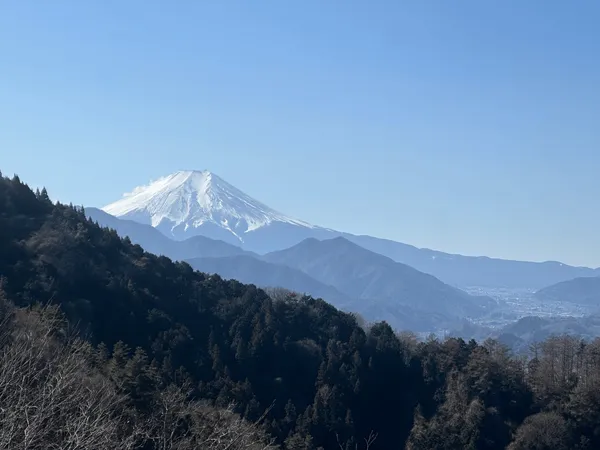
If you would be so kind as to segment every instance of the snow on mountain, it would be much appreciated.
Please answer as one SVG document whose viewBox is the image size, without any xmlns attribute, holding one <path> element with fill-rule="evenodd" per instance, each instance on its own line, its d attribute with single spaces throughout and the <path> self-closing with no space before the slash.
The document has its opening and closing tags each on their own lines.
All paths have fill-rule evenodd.
<svg viewBox="0 0 600 450">
<path fill-rule="evenodd" d="M 245 250 L 261 254 L 285 249 L 293 246 L 308 238 L 323 240 L 342 236 L 360 246 L 432 275 L 453 286 L 472 287 L 532 288 L 537 289 L 574 278 L 599 275 L 600 271 L 582 267 L 573 267 L 554 262 L 539 263 L 454 255 L 416 247 L 402 243 L 365 235 L 359 236 L 320 227 L 287 216 L 250 197 L 214 174 L 207 171 L 180 171 L 135 189 L 116 202 L 101 208 L 107 213 L 116 217 L 151 225 L 168 237 L 177 240 L 183 240 L 198 235 L 227 242 Z"/>
<path fill-rule="evenodd" d="M 273 224 L 282 224 L 309 229 L 316 228 L 305 222 L 294 219 L 276 211 L 249 196 L 209 171 L 180 171 L 154 181 L 147 185 L 138 187 L 119 200 L 102 208 L 107 213 L 120 218 L 124 218 L 151 225 L 171 237 L 181 239 L 197 234 L 201 234 L 231 242 L 231 237 L 243 244 L 248 233 Z"/>
</svg>

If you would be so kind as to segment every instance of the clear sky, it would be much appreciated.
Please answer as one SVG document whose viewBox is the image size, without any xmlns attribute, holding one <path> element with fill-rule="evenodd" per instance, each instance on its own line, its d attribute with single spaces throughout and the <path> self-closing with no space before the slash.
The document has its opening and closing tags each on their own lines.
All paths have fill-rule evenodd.
<svg viewBox="0 0 600 450">
<path fill-rule="evenodd" d="M 180 169 L 208 169 L 271 207 L 309 222 L 349 232 L 385 237 L 420 246 L 458 253 L 600 266 L 600 2 L 595 0 L 417 1 L 252 0 L 228 1 L 73 0 L 47 1 L 0 1 L 0 169 L 11 176 L 15 172 L 32 185 L 46 185 L 54 199 L 92 206 L 104 206 L 138 185 Z"/>
</svg>

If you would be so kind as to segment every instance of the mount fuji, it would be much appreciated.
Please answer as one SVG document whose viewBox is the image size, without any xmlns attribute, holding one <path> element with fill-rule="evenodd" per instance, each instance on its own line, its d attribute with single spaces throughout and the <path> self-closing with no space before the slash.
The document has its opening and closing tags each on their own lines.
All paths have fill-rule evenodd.
<svg viewBox="0 0 600 450">
<path fill-rule="evenodd" d="M 200 235 L 230 243 L 254 252 L 263 253 L 289 247 L 309 237 L 323 239 L 339 236 L 338 232 L 312 225 L 308 223 L 285 215 L 254 199 L 210 171 L 179 171 L 147 184 L 136 188 L 121 199 L 102 208 L 104 212 L 116 217 L 150 225 L 172 239 L 183 240 L 193 236 Z"/>
<path fill-rule="evenodd" d="M 192 249 L 190 237 L 203 236 L 235 246 L 240 250 L 228 248 L 226 254 L 249 252 L 264 254 L 289 248 L 309 238 L 324 240 L 342 237 L 364 248 L 434 276 L 453 286 L 464 287 L 490 287 L 539 289 L 563 281 L 575 278 L 600 275 L 600 269 L 570 266 L 554 261 L 539 263 L 449 254 L 424 248 L 419 248 L 399 242 L 363 235 L 358 236 L 317 226 L 286 215 L 271 208 L 241 191 L 213 173 L 206 171 L 180 171 L 136 188 L 119 200 L 102 208 L 103 212 L 92 209 L 87 210 L 101 222 L 111 226 L 104 214 L 127 220 L 118 227 L 131 229 L 135 222 L 147 226 L 142 235 L 148 237 L 150 225 L 170 239 L 179 242 L 176 255 L 184 254 L 189 255 Z M 205 248 L 210 244 L 204 241 L 201 248 Z M 212 244 L 211 251 L 219 254 Z M 219 249 L 226 248 L 220 243 Z"/>
</svg>

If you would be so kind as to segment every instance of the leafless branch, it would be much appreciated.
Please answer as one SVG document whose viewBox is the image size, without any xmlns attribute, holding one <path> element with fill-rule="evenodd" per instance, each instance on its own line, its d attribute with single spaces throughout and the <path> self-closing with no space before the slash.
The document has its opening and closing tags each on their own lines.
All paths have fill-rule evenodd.
<svg viewBox="0 0 600 450">
<path fill-rule="evenodd" d="M 0 332 L 0 450 L 43 450 L 84 450 L 133 449 L 136 438 L 133 428 L 126 429 L 122 414 L 124 398 L 117 394 L 109 382 L 90 369 L 87 358 L 90 352 L 90 345 L 81 340 L 74 338 L 57 339 L 56 334 L 63 324 L 60 314 L 54 307 L 46 306 L 32 311 L 16 310 L 5 316 Z"/>
</svg>

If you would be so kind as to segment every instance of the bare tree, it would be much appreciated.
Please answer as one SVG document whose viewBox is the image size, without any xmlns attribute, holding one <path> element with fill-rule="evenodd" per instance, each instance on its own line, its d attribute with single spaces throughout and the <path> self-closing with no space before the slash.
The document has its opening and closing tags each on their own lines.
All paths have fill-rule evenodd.
<svg viewBox="0 0 600 450">
<path fill-rule="evenodd" d="M 86 342 L 68 333 L 68 327 L 58 307 L 48 306 L 28 311 L 14 308 L 4 298 L 0 298 L 0 450 L 128 450 L 152 448 L 158 450 L 265 450 L 273 448 L 272 441 L 260 426 L 268 411 L 255 423 L 249 423 L 234 413 L 234 408 L 218 409 L 198 401 L 188 400 L 189 391 L 173 385 L 157 393 L 154 407 L 149 417 L 136 416 L 126 409 L 127 397 L 118 393 L 116 387 L 89 363 L 93 348 Z"/>
<path fill-rule="evenodd" d="M 573 447 L 569 441 L 569 436 L 567 423 L 559 414 L 552 412 L 543 412 L 528 417 L 518 429 L 515 435 L 515 440 L 506 448 L 509 450 L 531 450 L 539 449 L 566 450 Z"/>
<path fill-rule="evenodd" d="M 263 289 L 272 300 L 276 302 L 280 302 L 293 301 L 303 296 L 299 294 L 286 288 L 280 287 L 265 287 Z"/>
<path fill-rule="evenodd" d="M 259 426 L 264 419 L 268 411 L 255 423 L 247 422 L 234 413 L 234 405 L 230 405 L 227 409 L 216 409 L 208 406 L 200 407 L 196 406 L 194 413 L 194 426 L 193 430 L 198 449 L 223 450 L 229 449 L 234 450 L 248 449 L 253 450 L 260 450 L 275 449 L 272 438 L 268 437 Z"/>
<path fill-rule="evenodd" d="M 361 447 L 365 450 L 369 450 L 376 440 L 378 436 L 378 433 L 373 433 L 375 432 L 371 431 L 368 437 L 364 438 L 364 447 Z M 345 450 L 349 446 L 344 446 L 340 441 L 339 435 L 337 434 L 336 433 L 336 438 L 338 446 L 341 450 Z M 360 445 L 356 444 L 354 446 L 354 450 L 359 450 L 359 446 Z"/>
<path fill-rule="evenodd" d="M 261 428 L 260 424 L 266 415 L 268 411 L 255 423 L 251 423 L 244 420 L 235 413 L 233 405 L 226 409 L 218 409 L 202 402 L 187 400 L 189 391 L 179 387 L 171 385 L 159 393 L 153 413 L 148 423 L 147 436 L 157 450 L 193 450 L 197 449 L 216 450 L 263 450 L 274 449 L 273 442 Z"/>
<path fill-rule="evenodd" d="M 115 449 L 126 450 L 134 448 L 136 437 L 133 427 L 128 426 L 122 407 L 124 399 L 105 378 L 92 371 L 88 362 L 90 346 L 82 340 L 74 338 L 57 338 L 56 334 L 64 328 L 58 310 L 54 307 L 46 307 L 34 311 L 12 310 L 5 314 L 0 329 L 0 450 L 40 450 L 45 449 L 68 450 L 102 450 Z"/>
<path fill-rule="evenodd" d="M 558 394 L 574 388 L 578 382 L 582 382 L 590 372 L 589 360 L 585 345 L 581 340 L 569 335 L 553 335 L 536 345 L 531 347 L 532 358 L 529 364 L 529 379 L 536 393 L 542 396 L 549 396 Z"/>
</svg>

